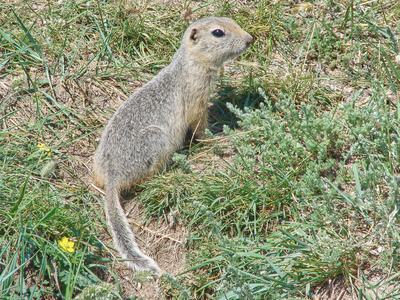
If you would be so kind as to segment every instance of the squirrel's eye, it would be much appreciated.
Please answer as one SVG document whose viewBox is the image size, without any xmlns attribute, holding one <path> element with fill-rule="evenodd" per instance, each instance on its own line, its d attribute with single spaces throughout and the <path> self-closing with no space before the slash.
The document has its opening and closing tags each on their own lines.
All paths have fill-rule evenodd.
<svg viewBox="0 0 400 300">
<path fill-rule="evenodd" d="M 214 37 L 219 37 L 217 38 L 222 37 L 226 34 L 220 29 L 214 29 L 216 30 L 212 31 L 212 33 Z"/>
</svg>

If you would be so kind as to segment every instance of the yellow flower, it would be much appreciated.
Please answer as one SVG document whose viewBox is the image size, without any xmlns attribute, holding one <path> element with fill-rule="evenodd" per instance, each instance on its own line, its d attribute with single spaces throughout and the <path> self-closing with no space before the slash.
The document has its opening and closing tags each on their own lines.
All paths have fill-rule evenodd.
<svg viewBox="0 0 400 300">
<path fill-rule="evenodd" d="M 58 241 L 59 246 L 60 246 L 62 251 L 67 252 L 73 253 L 74 252 L 74 248 L 73 248 L 75 243 L 71 241 L 66 237 L 63 237 L 62 239 Z"/>
<path fill-rule="evenodd" d="M 44 151 L 48 152 L 52 151 L 48 148 L 47 148 L 45 144 L 42 143 L 36 146 L 41 150 L 45 150 Z"/>
</svg>

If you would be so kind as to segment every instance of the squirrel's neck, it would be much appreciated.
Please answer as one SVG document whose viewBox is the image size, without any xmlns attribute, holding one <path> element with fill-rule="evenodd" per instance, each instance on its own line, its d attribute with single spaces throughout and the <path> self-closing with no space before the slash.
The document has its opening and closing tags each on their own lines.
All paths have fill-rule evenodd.
<svg viewBox="0 0 400 300">
<path fill-rule="evenodd" d="M 185 101 L 190 103 L 199 101 L 199 98 L 207 98 L 203 101 L 208 101 L 210 94 L 213 92 L 220 68 L 220 66 L 215 66 L 201 60 L 197 57 L 194 57 L 186 51 L 184 51 L 180 48 L 175 54 L 171 65 L 175 70 L 174 74 L 179 74 L 178 84 L 182 85 L 180 90 L 184 91 Z"/>
</svg>

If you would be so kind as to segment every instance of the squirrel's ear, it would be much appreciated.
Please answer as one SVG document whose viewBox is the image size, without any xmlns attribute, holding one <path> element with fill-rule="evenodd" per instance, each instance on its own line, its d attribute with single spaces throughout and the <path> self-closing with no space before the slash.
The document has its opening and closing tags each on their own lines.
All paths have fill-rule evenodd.
<svg viewBox="0 0 400 300">
<path fill-rule="evenodd" d="M 197 32 L 198 34 L 198 30 L 195 28 L 194 27 L 191 31 L 190 35 L 190 39 L 193 41 L 197 41 L 198 37 Z"/>
</svg>

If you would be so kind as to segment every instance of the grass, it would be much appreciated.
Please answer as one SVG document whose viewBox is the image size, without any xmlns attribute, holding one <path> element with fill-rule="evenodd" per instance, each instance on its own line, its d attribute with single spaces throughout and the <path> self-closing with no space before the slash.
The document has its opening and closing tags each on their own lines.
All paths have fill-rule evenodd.
<svg viewBox="0 0 400 300">
<path fill-rule="evenodd" d="M 239 1 L 175 2 L 171 5 L 160 2 L 96 1 L 68 1 L 56 2 L 2 1 L 0 8 L 0 299 L 109 299 L 136 298 L 127 291 L 127 284 L 110 251 L 101 204 L 103 198 L 91 186 L 90 172 L 91 158 L 101 131 L 113 112 L 126 97 L 166 65 L 178 47 L 181 34 L 191 20 L 210 15 L 230 16 L 258 40 L 241 58 L 226 66 L 211 108 L 212 131 L 209 142 L 193 145 L 186 152 L 175 157 L 176 167 L 162 173 L 143 185 L 138 199 L 149 219 L 167 219 L 172 212 L 188 230 L 185 272 L 164 275 L 160 282 L 163 296 L 173 299 L 362 299 L 400 299 L 399 173 L 400 167 L 399 93 L 400 89 L 400 4 L 394 1 L 320 1 L 298 4 L 288 1 L 260 1 L 243 3 Z M 73 252 L 65 251 L 58 243 L 64 236 L 74 243 Z"/>
</svg>

